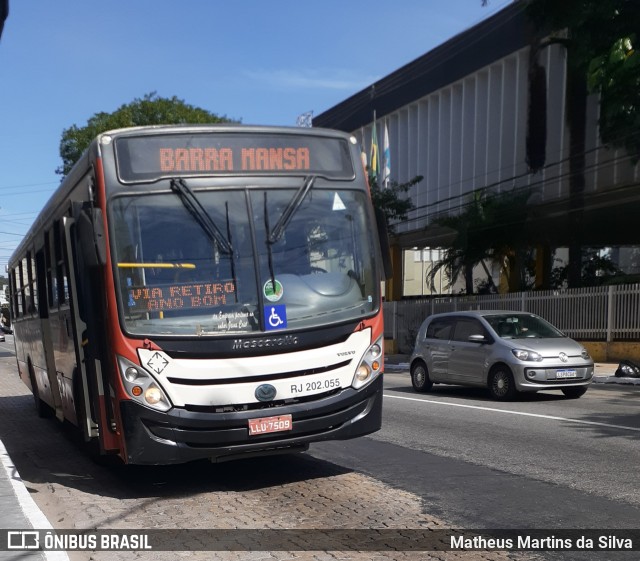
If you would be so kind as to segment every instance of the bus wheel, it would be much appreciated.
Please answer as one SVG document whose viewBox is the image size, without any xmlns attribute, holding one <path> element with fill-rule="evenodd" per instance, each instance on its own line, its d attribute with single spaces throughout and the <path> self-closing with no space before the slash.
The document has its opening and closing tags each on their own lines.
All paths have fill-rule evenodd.
<svg viewBox="0 0 640 561">
<path fill-rule="evenodd" d="M 76 367 L 73 372 L 73 387 L 75 411 L 78 424 L 76 428 L 80 446 L 93 462 L 99 466 L 111 468 L 123 465 L 119 457 L 102 454 L 100 450 L 100 444 L 97 436 L 85 436 L 85 430 L 82 425 L 86 422 L 85 416 L 84 389 L 80 374 Z M 93 419 L 90 420 L 93 424 Z"/>
<path fill-rule="evenodd" d="M 29 373 L 32 389 L 33 398 L 36 411 L 37 415 L 41 418 L 48 418 L 53 415 L 53 411 L 51 407 L 45 402 L 40 398 L 39 393 L 38 387 L 36 383 L 35 374 L 33 368 L 31 364 L 29 364 Z"/>
</svg>

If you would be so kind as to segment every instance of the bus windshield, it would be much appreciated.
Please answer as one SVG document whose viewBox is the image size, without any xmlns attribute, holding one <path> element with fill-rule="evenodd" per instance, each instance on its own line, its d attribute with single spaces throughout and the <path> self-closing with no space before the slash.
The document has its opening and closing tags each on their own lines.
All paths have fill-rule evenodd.
<svg viewBox="0 0 640 561">
<path fill-rule="evenodd" d="M 379 308 L 379 283 L 375 268 L 375 248 L 367 224 L 368 201 L 365 192 L 346 189 L 341 185 L 341 189 L 312 187 L 301 197 L 299 188 L 190 189 L 200 208 L 196 214 L 177 192 L 117 196 L 111 201 L 114 258 L 119 288 L 121 320 L 126 331 L 135 335 L 204 336 L 286 330 L 361 319 Z M 273 229 L 279 222 L 282 226 L 274 237 Z M 287 221 L 282 221 L 283 213 L 288 214 Z"/>
</svg>

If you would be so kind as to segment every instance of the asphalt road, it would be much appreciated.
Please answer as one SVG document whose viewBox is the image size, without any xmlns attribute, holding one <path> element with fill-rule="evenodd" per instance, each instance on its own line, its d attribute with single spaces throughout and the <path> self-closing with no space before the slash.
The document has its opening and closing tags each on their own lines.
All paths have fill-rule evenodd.
<svg viewBox="0 0 640 561">
<path fill-rule="evenodd" d="M 333 442 L 315 446 L 311 452 L 314 456 L 369 475 L 387 484 L 420 495 L 425 510 L 455 526 L 464 528 L 571 529 L 610 529 L 612 534 L 617 530 L 640 527 L 640 495 L 637 490 L 640 461 L 640 441 L 639 388 L 601 385 L 591 387 L 585 396 L 577 400 L 567 400 L 558 391 L 525 396 L 510 404 L 491 401 L 484 390 L 437 385 L 432 393 L 418 394 L 412 390 L 408 373 L 386 374 L 383 430 L 370 437 L 346 443 Z M 587 559 L 587 553 L 554 553 L 549 556 L 554 559 Z M 637 558 L 637 554 L 596 553 L 594 559 Z"/>
<path fill-rule="evenodd" d="M 111 470 L 93 463 L 78 447 L 67 427 L 35 417 L 29 392 L 16 378 L 11 338 L 0 344 L 1 368 L 0 435 L 34 499 L 56 528 L 261 528 L 267 520 L 272 528 L 432 528 L 545 530 L 591 528 L 610 536 L 624 528 L 640 528 L 640 502 L 636 485 L 639 460 L 640 416 L 636 413 L 640 387 L 596 385 L 576 401 L 551 392 L 524 397 L 512 403 L 494 403 L 483 390 L 438 386 L 433 393 L 415 394 L 411 388 L 408 372 L 385 374 L 384 428 L 373 436 L 349 441 L 315 444 L 307 454 L 283 458 L 257 459 L 213 466 L 202 463 L 192 465 Z M 469 552 L 416 554 L 411 552 L 379 555 L 375 559 L 464 559 L 637 560 L 637 552 L 523 552 Z M 124 555 L 73 552 L 72 561 L 131 559 Z M 310 551 L 294 558 L 321 560 L 336 558 Z M 254 551 L 224 559 L 255 559 Z M 272 552 L 265 559 L 281 559 L 284 553 Z M 156 553 L 153 561 L 176 558 Z M 355 554 L 352 559 L 372 558 L 366 554 Z M 190 553 L 193 559 L 215 557 Z"/>
</svg>

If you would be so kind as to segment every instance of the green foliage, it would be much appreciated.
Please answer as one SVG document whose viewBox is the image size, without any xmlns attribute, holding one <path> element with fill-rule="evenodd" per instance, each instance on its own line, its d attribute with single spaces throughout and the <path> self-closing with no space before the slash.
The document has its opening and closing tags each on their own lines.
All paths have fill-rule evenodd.
<svg viewBox="0 0 640 561">
<path fill-rule="evenodd" d="M 377 181 L 376 177 L 371 174 L 369 169 L 369 182 L 372 200 L 374 207 L 381 209 L 384 214 L 389 232 L 393 232 L 393 223 L 399 221 L 406 220 L 408 214 L 414 207 L 410 197 L 402 197 L 408 193 L 411 187 L 421 182 L 424 176 L 417 176 L 405 183 L 401 184 L 395 181 L 390 181 L 387 187 L 380 186 Z"/>
<path fill-rule="evenodd" d="M 600 94 L 600 134 L 603 142 L 614 147 L 626 148 L 631 156 L 636 159 L 640 158 L 640 78 L 640 53 L 638 49 L 640 38 L 640 3 L 636 0 L 539 0 L 533 0 L 527 9 L 535 24 L 553 32 L 552 36 L 567 46 L 570 52 L 569 62 L 572 70 L 585 76 L 591 92 Z"/>
<path fill-rule="evenodd" d="M 68 173 L 92 141 L 97 135 L 106 131 L 125 127 L 168 124 L 205 124 L 227 122 L 232 121 L 203 109 L 192 106 L 175 97 L 167 98 L 160 97 L 153 91 L 141 98 L 136 98 L 131 103 L 125 104 L 112 113 L 100 112 L 92 116 L 84 127 L 73 125 L 63 131 L 60 146 L 60 155 L 64 164 L 55 171 L 64 176 Z"/>
<path fill-rule="evenodd" d="M 581 282 L 582 286 L 599 286 L 603 285 L 614 284 L 618 282 L 629 282 L 625 274 L 612 260 L 609 254 L 598 249 L 594 248 L 583 248 L 581 267 Z M 568 277 L 568 265 L 552 268 L 551 279 L 551 286 L 554 288 L 561 288 L 567 285 Z"/>
<path fill-rule="evenodd" d="M 531 194 L 531 190 L 524 190 L 496 193 L 481 189 L 471 193 L 469 201 L 458 215 L 452 215 L 436 220 L 433 224 L 453 230 L 456 234 L 453 242 L 444 252 L 442 260 L 434 265 L 428 274 L 429 281 L 433 284 L 439 271 L 443 269 L 448 273 L 451 287 L 462 275 L 465 279 L 465 291 L 469 294 L 474 293 L 473 270 L 476 265 L 482 265 L 486 275 L 486 281 L 479 284 L 478 290 L 493 292 L 497 291 L 486 263 L 497 262 L 508 277 L 515 274 L 517 278 L 510 278 L 510 286 L 517 290 L 524 285 L 527 257 L 528 240 L 526 226 L 529 210 L 527 204 Z"/>
</svg>

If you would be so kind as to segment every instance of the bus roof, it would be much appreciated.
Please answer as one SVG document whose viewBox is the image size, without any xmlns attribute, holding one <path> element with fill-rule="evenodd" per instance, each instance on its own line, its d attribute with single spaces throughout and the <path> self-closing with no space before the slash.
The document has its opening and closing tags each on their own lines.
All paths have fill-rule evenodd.
<svg viewBox="0 0 640 561">
<path fill-rule="evenodd" d="M 213 124 L 171 124 L 128 127 L 104 131 L 95 137 L 68 174 L 62 181 L 45 204 L 26 234 L 9 259 L 7 267 L 15 267 L 15 262 L 25 250 L 25 246 L 36 232 L 57 217 L 60 206 L 69 204 L 70 196 L 74 189 L 89 170 L 91 166 L 92 157 L 100 157 L 100 147 L 110 136 L 114 139 L 127 137 L 198 133 L 236 133 L 310 136 L 343 139 L 355 144 L 355 137 L 345 132 L 323 128 L 258 125 L 247 125 L 235 123 L 217 123 Z"/>
</svg>

